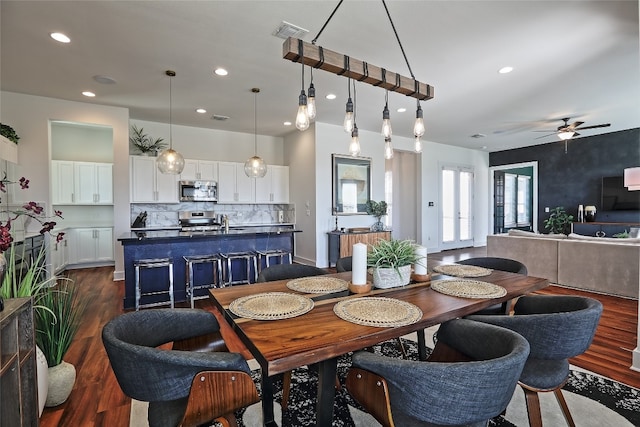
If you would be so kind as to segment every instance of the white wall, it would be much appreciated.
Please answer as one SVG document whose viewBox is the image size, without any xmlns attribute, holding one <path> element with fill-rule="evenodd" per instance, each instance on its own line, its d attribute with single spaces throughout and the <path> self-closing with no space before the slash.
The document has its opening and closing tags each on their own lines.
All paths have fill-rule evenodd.
<svg viewBox="0 0 640 427">
<path fill-rule="evenodd" d="M 177 125 L 172 125 L 173 137 L 173 148 L 188 159 L 201 159 L 223 161 L 243 162 L 254 155 L 254 134 L 242 133 Z M 264 159 L 267 164 L 283 165 L 283 138 L 270 136 L 258 135 L 257 142 L 257 154 Z M 170 139 L 170 124 L 137 120 L 132 119 L 130 123 L 144 129 L 144 133 L 149 134 L 153 139 L 163 138 L 168 148 Z M 131 154 L 139 154 L 133 146 Z"/>
<path fill-rule="evenodd" d="M 128 148 L 129 120 L 128 109 L 96 105 L 8 92 L 0 92 L 0 121 L 13 127 L 21 138 L 18 147 L 19 165 L 16 173 L 30 179 L 30 188 L 19 195 L 26 200 L 31 200 L 46 203 L 47 209 L 51 208 L 50 172 L 49 168 L 51 155 L 50 134 L 50 120 L 56 120 L 110 126 L 113 130 L 113 166 L 114 189 L 129 189 L 129 152 Z M 129 191 L 116 191 L 114 193 L 114 237 L 129 231 Z M 114 278 L 122 280 L 124 267 L 122 246 L 114 241 L 114 253 L 116 261 Z"/>
</svg>

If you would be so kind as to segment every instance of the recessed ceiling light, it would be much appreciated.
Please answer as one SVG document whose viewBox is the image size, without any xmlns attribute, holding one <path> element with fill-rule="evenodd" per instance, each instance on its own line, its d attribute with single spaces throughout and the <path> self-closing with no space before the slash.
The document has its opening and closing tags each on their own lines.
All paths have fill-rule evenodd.
<svg viewBox="0 0 640 427">
<path fill-rule="evenodd" d="M 88 91 L 83 91 L 82 94 L 87 97 L 94 97 L 96 96 L 95 93 Z"/>
<path fill-rule="evenodd" d="M 504 74 L 509 73 L 513 71 L 513 67 L 509 66 L 505 66 L 498 70 L 498 71 L 500 74 Z"/>
<path fill-rule="evenodd" d="M 332 93 L 330 93 L 326 95 L 326 99 L 331 100 L 332 100 L 336 99 L 336 95 Z"/>
<path fill-rule="evenodd" d="M 406 108 L 402 107 L 400 109 L 399 107 L 396 111 L 400 113 L 406 112 Z"/>
<path fill-rule="evenodd" d="M 62 33 L 56 32 L 52 33 L 50 33 L 50 37 L 59 42 L 64 43 L 70 43 L 70 41 L 71 41 L 69 37 Z"/>
<path fill-rule="evenodd" d="M 292 122 L 288 121 L 286 121 L 282 124 L 285 126 L 291 126 L 292 124 Z"/>
<path fill-rule="evenodd" d="M 486 146 L 482 146 L 482 150 L 487 150 L 488 147 Z"/>
<path fill-rule="evenodd" d="M 203 114 L 207 112 L 207 110 L 202 108 L 197 108 L 195 111 L 198 113 Z"/>
<path fill-rule="evenodd" d="M 115 79 L 112 78 L 107 76 L 101 75 L 95 75 L 94 77 L 93 75 L 93 80 L 99 83 L 104 84 L 114 84 L 116 83 Z"/>
<path fill-rule="evenodd" d="M 222 68 L 216 68 L 214 72 L 215 72 L 216 75 L 220 76 L 224 76 L 228 75 L 228 71 L 226 69 Z"/>
</svg>

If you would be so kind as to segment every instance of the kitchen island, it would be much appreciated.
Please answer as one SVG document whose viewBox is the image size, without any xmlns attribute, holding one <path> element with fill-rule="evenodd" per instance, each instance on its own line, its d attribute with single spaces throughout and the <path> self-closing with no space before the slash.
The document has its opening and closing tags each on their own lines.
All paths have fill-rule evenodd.
<svg viewBox="0 0 640 427">
<path fill-rule="evenodd" d="M 294 249 L 294 234 L 299 231 L 290 226 L 249 226 L 245 227 L 230 228 L 228 232 L 222 231 L 210 231 L 202 232 L 171 230 L 134 231 L 121 235 L 118 239 L 124 247 L 125 286 L 124 309 L 130 309 L 135 307 L 135 276 L 134 261 L 141 259 L 170 258 L 173 262 L 174 288 L 174 296 L 176 302 L 187 300 L 185 284 L 186 273 L 184 256 L 205 255 L 246 251 L 283 250 L 293 253 Z M 157 271 L 158 281 L 146 275 L 144 284 L 145 292 L 166 289 L 162 273 L 166 276 L 166 272 Z M 234 278 L 238 274 L 242 275 L 242 269 L 234 270 Z M 142 299 L 141 304 L 149 302 Z"/>
</svg>

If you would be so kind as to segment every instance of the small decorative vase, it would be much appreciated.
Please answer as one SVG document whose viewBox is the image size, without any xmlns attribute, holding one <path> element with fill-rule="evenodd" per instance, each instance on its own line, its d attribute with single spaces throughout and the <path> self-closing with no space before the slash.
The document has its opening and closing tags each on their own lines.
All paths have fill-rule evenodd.
<svg viewBox="0 0 640 427">
<path fill-rule="evenodd" d="M 38 346 L 36 346 L 37 377 L 38 383 L 38 396 L 39 414 L 41 415 L 43 411 L 47 397 L 49 384 L 48 371 L 48 364 L 46 358 L 44 354 Z"/>
<path fill-rule="evenodd" d="M 397 272 L 395 268 L 374 268 L 372 273 L 373 277 L 373 284 L 375 288 L 381 288 L 383 289 L 397 287 L 406 285 L 410 282 L 411 272 L 411 265 L 407 265 L 398 268 Z"/>
<path fill-rule="evenodd" d="M 596 211 L 596 207 L 594 206 L 586 206 L 584 209 L 584 218 L 586 222 L 593 222 L 595 221 Z"/>
<path fill-rule="evenodd" d="M 385 225 L 384 227 L 384 223 L 381 221 L 381 217 L 378 217 L 376 222 L 370 227 L 370 230 L 376 232 L 384 231 Z"/>
<path fill-rule="evenodd" d="M 74 386 L 76 375 L 76 369 L 72 364 L 62 361 L 61 363 L 48 369 L 49 381 L 48 393 L 45 405 L 47 407 L 57 406 L 65 402 L 69 396 Z"/>
</svg>

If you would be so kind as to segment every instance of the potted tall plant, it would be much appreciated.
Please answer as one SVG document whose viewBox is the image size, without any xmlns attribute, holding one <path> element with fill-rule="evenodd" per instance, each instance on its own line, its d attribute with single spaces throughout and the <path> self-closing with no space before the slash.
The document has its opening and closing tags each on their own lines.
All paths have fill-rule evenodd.
<svg viewBox="0 0 640 427">
<path fill-rule="evenodd" d="M 416 246 L 412 240 L 385 240 L 381 239 L 375 244 L 370 247 L 367 258 L 367 264 L 372 269 L 373 283 L 374 287 L 379 288 L 390 288 L 399 286 L 403 286 L 409 283 L 411 274 L 411 265 L 420 262 L 420 257 L 416 252 Z"/>
<path fill-rule="evenodd" d="M 387 214 L 388 205 L 387 205 L 386 201 L 377 202 L 373 200 L 368 200 L 365 205 L 366 213 L 375 217 L 376 221 L 371 227 L 372 231 L 384 231 L 384 225 L 381 220 L 382 217 Z"/>
<path fill-rule="evenodd" d="M 573 216 L 566 213 L 563 207 L 554 207 L 551 211 L 548 219 L 544 220 L 545 229 L 547 229 L 552 233 L 565 234 L 569 234 L 566 232 L 570 229 L 570 225 L 573 220 Z"/>
<path fill-rule="evenodd" d="M 65 278 L 58 278 L 55 286 L 45 288 L 38 300 L 39 305 L 45 309 L 35 311 L 36 341 L 44 354 L 49 366 L 48 374 L 49 380 L 48 392 L 45 406 L 49 407 L 58 405 L 66 401 L 73 388 L 76 376 L 76 371 L 73 365 L 63 360 L 80 325 L 80 320 L 87 302 L 79 297 L 77 288 L 72 280 Z"/>
<path fill-rule="evenodd" d="M 143 128 L 138 128 L 135 124 L 131 128 L 131 135 L 129 139 L 131 144 L 141 153 L 145 155 L 156 155 L 158 151 L 162 150 L 167 146 L 163 142 L 163 138 L 154 139 L 147 134 L 145 134 Z"/>
</svg>

